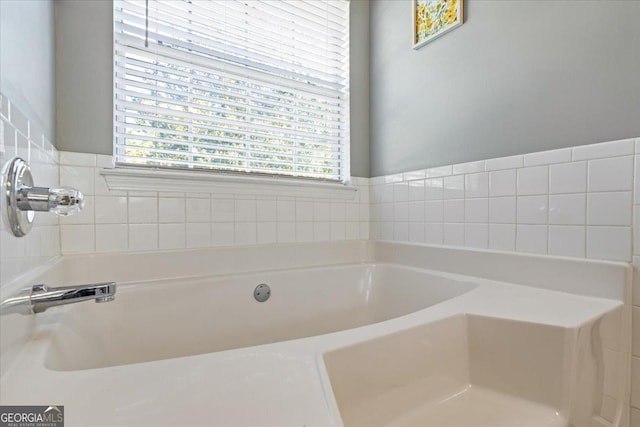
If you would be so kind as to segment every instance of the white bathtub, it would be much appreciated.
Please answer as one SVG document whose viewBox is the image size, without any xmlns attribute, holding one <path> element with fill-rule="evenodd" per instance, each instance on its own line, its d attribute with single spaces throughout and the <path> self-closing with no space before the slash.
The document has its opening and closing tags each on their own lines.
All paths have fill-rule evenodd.
<svg viewBox="0 0 640 427">
<path fill-rule="evenodd" d="M 31 318 L 14 315 L 2 317 L 0 404 L 64 404 L 67 426 L 207 425 L 212 426 L 404 426 L 427 425 L 487 426 L 586 427 L 620 425 L 628 392 L 628 312 L 630 269 L 625 264 L 380 242 L 337 242 L 151 253 L 64 257 L 15 286 L 44 281 L 50 285 L 116 280 L 119 286 L 115 302 L 105 304 L 81 303 L 53 309 Z M 259 304 L 252 296 L 257 284 L 268 283 L 272 291 L 270 300 Z"/>
<path fill-rule="evenodd" d="M 70 307 L 60 325 L 52 334 L 52 342 L 45 361 L 46 367 L 55 370 L 73 370 L 104 367 L 208 353 L 319 335 L 358 327 L 391 319 L 423 309 L 467 292 L 476 285 L 411 268 L 391 265 L 356 264 L 342 266 L 293 269 L 282 271 L 180 280 L 155 281 L 121 286 L 113 303 L 100 305 L 80 304 Z M 254 288 L 261 283 L 269 284 L 272 297 L 260 304 L 253 297 Z"/>
</svg>

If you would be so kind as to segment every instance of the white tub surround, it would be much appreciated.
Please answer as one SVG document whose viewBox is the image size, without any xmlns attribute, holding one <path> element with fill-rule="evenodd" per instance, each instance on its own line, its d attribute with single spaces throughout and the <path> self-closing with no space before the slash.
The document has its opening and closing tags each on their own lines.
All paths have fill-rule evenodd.
<svg viewBox="0 0 640 427">
<path fill-rule="evenodd" d="M 109 280 L 120 282 L 116 302 L 105 304 L 84 303 L 53 309 L 35 317 L 35 333 L 0 380 L 1 403 L 56 402 L 64 405 L 68 425 L 160 425 L 281 426 L 435 425 L 444 417 L 454 425 L 604 426 L 622 415 L 622 403 L 628 399 L 629 310 L 630 267 L 619 263 L 367 241 L 264 245 L 187 251 L 65 256 L 26 282 L 43 281 L 51 285 Z M 272 297 L 262 304 L 253 299 L 253 288 L 262 281 L 271 285 Z"/>
</svg>

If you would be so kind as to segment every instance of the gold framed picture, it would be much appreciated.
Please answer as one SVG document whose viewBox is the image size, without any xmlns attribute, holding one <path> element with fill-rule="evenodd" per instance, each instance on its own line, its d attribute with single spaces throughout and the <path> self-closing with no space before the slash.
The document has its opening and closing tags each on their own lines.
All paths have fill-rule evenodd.
<svg viewBox="0 0 640 427">
<path fill-rule="evenodd" d="M 463 24 L 463 0 L 412 0 L 413 14 L 413 48 L 417 49 Z"/>
</svg>

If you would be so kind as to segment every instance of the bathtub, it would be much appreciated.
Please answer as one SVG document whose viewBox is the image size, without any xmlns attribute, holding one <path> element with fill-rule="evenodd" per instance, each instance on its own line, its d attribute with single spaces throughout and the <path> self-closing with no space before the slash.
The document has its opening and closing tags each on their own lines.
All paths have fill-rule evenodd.
<svg viewBox="0 0 640 427">
<path fill-rule="evenodd" d="M 81 304 L 71 307 L 52 337 L 52 342 L 44 364 L 49 369 L 66 371 L 114 366 L 208 353 L 314 336 L 363 326 L 402 316 L 431 306 L 474 289 L 473 284 L 410 268 L 385 264 L 363 264 L 295 269 L 281 271 L 179 280 L 156 281 L 120 286 L 115 303 L 100 306 Z M 271 287 L 271 297 L 263 303 L 254 300 L 253 289 L 263 282 Z"/>
<path fill-rule="evenodd" d="M 2 404 L 64 404 L 67 426 L 205 425 L 220 426 L 405 426 L 420 425 L 585 427 L 623 425 L 628 392 L 630 266 L 626 264 L 385 242 L 354 241 L 241 247 L 157 253 L 110 254 L 63 257 L 13 285 L 16 289 L 29 283 L 63 284 L 117 280 L 117 300 L 107 304 L 81 303 L 58 308 L 30 317 L 11 315 L 2 317 L 0 395 Z M 267 301 L 258 303 L 253 294 L 258 284 L 268 284 L 272 293 Z"/>
</svg>

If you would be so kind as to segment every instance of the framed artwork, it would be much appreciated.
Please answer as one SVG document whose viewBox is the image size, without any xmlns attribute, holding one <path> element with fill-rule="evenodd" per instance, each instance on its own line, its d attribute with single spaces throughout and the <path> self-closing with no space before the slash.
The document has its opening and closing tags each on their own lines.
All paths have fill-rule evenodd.
<svg viewBox="0 0 640 427">
<path fill-rule="evenodd" d="M 412 0 L 413 14 L 413 48 L 417 49 L 463 24 L 463 0 Z"/>
</svg>

